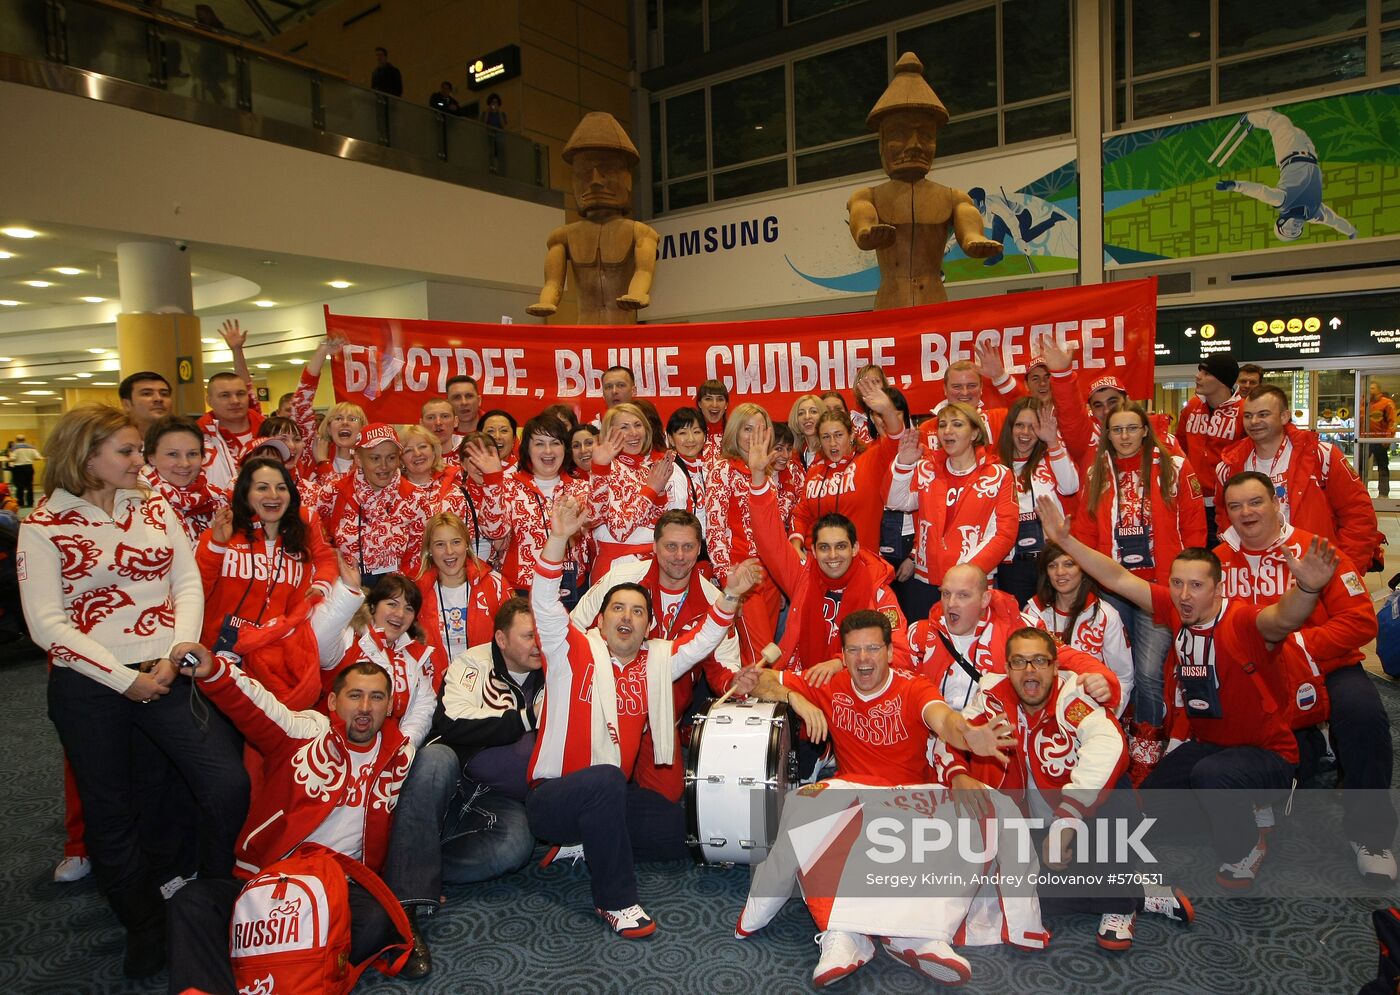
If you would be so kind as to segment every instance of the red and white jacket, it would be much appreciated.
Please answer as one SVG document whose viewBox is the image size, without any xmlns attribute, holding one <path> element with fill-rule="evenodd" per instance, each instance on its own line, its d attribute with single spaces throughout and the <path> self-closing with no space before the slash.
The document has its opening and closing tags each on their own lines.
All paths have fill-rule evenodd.
<svg viewBox="0 0 1400 995">
<path fill-rule="evenodd" d="M 966 707 L 976 692 L 977 684 L 964 670 L 944 643 L 944 638 L 958 648 L 967 662 L 981 674 L 1005 674 L 1006 642 L 1012 633 L 1025 626 L 1044 628 L 1037 618 L 1020 610 L 1014 597 L 1003 591 L 991 590 L 989 603 L 969 638 L 952 635 L 948 630 L 941 603 L 934 606 L 928 618 L 913 623 L 907 632 L 914 671 L 922 674 L 934 683 L 950 706 L 959 710 Z M 1062 647 L 1057 655 L 1061 669 L 1081 674 L 1097 673 L 1106 676 L 1115 695 L 1107 704 L 1115 712 L 1124 699 L 1116 677 L 1102 662 L 1071 647 Z M 960 642 L 967 642 L 966 648 L 957 647 Z"/>
<path fill-rule="evenodd" d="M 1011 725 L 1016 741 L 1009 763 L 1004 768 L 996 761 L 955 750 L 939 738 L 935 752 L 935 766 L 944 784 L 960 773 L 970 775 L 993 788 L 1005 791 L 1029 789 L 1040 795 L 1054 818 L 1088 818 L 1101 803 L 1127 769 L 1128 751 L 1123 731 L 1114 717 L 1082 691 L 1075 673 L 1058 672 L 1050 696 L 1034 714 L 1026 714 L 1006 674 L 988 674 L 980 679 L 978 692 L 963 713 L 971 722 L 982 723 L 1004 716 Z"/>
<path fill-rule="evenodd" d="M 597 629 L 584 633 L 565 612 L 559 596 L 560 564 L 539 558 L 536 581 L 531 590 L 531 604 L 545 668 L 545 702 L 529 772 L 531 781 L 564 776 L 592 765 L 612 764 L 631 777 L 646 728 L 650 727 L 654 764 L 663 766 L 676 761 L 673 683 L 717 648 L 733 621 L 733 616 L 711 605 L 703 624 L 673 640 L 647 639 L 636 659 L 625 665 L 615 661 Z"/>
<path fill-rule="evenodd" d="M 175 644 L 199 641 L 204 602 L 199 573 L 178 516 L 161 496 L 142 490 L 117 490 L 111 515 L 61 488 L 55 488 L 20 525 L 16 564 L 25 618 L 33 641 L 48 653 L 50 665 L 70 668 L 121 693 L 139 676 L 133 664 L 169 657 Z"/>
<path fill-rule="evenodd" d="M 314 402 L 319 385 L 320 376 L 313 376 L 303 367 L 291 403 L 291 418 L 302 431 L 304 444 L 296 463 L 289 468 L 298 484 L 315 481 L 318 477 L 318 465 L 315 457 L 317 426 L 315 417 Z M 334 474 L 328 462 L 324 467 Z M 327 481 L 321 481 L 322 486 Z"/>
<path fill-rule="evenodd" d="M 1022 473 L 1026 460 L 1018 460 L 1010 467 L 1016 496 L 1018 516 L 1018 539 L 1003 561 L 1010 562 L 1018 551 L 1035 553 L 1043 547 L 1043 539 L 1038 546 L 1032 542 L 1027 550 L 1020 550 L 1020 525 L 1039 518 L 1035 502 L 1042 496 L 1050 498 L 1068 518 L 1076 506 L 1075 500 L 1080 490 L 1080 477 L 1064 446 L 1058 442 L 1036 465 L 1031 475 L 1031 486 L 1027 489 L 1022 483 Z"/>
<path fill-rule="evenodd" d="M 507 554 L 500 572 L 510 590 L 527 590 L 535 583 L 538 556 L 548 541 L 552 510 L 556 501 L 563 496 L 571 497 L 582 507 L 589 507 L 589 487 L 587 483 L 565 476 L 560 477 L 551 496 L 545 497 L 530 474 L 517 471 L 510 473 L 491 473 L 484 476 L 484 492 L 487 504 L 495 506 L 482 518 L 482 528 L 489 539 L 507 541 Z M 575 569 L 575 584 L 583 584 L 589 567 L 584 541 L 577 537 L 569 543 L 566 565 Z"/>
<path fill-rule="evenodd" d="M 280 540 L 269 546 L 260 527 L 255 529 L 256 539 L 243 532 L 235 532 L 225 546 L 217 543 L 209 529 L 201 536 L 196 554 L 205 594 L 205 616 L 200 642 L 207 647 L 212 646 L 226 617 L 235 614 L 241 619 L 260 624 L 286 614 L 314 590 L 322 597 L 328 594 L 338 575 L 335 551 L 325 541 L 318 521 L 304 508 L 299 512 L 306 527 L 306 553 L 300 556 L 287 555 Z"/>
<path fill-rule="evenodd" d="M 946 454 L 937 450 L 910 467 L 895 462 L 889 492 L 889 506 L 903 511 L 916 511 L 915 574 L 924 583 L 938 585 L 949 567 L 971 562 L 990 576 L 1013 548 L 1018 532 L 1017 501 L 1010 470 L 997 462 L 982 462 L 964 475 L 948 469 Z"/>
<path fill-rule="evenodd" d="M 821 455 L 807 472 L 792 518 L 791 536 L 799 538 L 805 545 L 810 543 L 812 526 L 825 514 L 836 512 L 844 515 L 855 524 L 859 543 L 863 548 L 878 552 L 881 520 L 889 489 L 893 463 L 898 452 L 902 431 L 899 436 L 884 436 L 861 452 L 834 463 Z"/>
<path fill-rule="evenodd" d="M 1000 404 L 999 396 L 991 406 L 979 400 L 976 408 L 981 416 L 990 447 L 995 447 L 1009 410 Z M 938 414 L 947 403 L 946 400 L 936 405 L 929 417 L 924 420 L 919 427 L 921 449 L 926 455 L 940 450 L 940 443 L 937 436 Z"/>
<path fill-rule="evenodd" d="M 682 471 L 674 469 L 665 489 L 659 493 L 648 484 L 649 473 L 661 454 L 654 452 L 635 456 L 620 452 L 609 464 L 601 465 L 595 459 L 590 470 L 590 519 L 594 524 L 593 535 L 597 548 L 593 569 L 601 575 L 618 556 L 644 554 L 652 547 L 654 525 L 666 509 L 683 506 L 685 480 L 673 481 Z"/>
<path fill-rule="evenodd" d="M 1286 423 L 1284 439 L 1279 450 L 1270 461 L 1256 457 L 1253 439 L 1245 438 L 1226 448 L 1215 468 L 1217 492 L 1222 497 L 1215 508 L 1218 532 L 1223 535 L 1230 525 L 1223 498 L 1224 484 L 1239 471 L 1259 471 L 1272 478 L 1285 520 L 1303 530 L 1326 538 L 1346 553 L 1352 564 L 1365 571 L 1371 564 L 1384 540 L 1369 494 L 1341 449 L 1320 439 L 1317 434 Z"/>
<path fill-rule="evenodd" d="M 1234 393 L 1217 408 L 1211 408 L 1201 396 L 1193 395 L 1184 406 L 1178 420 L 1178 441 L 1184 453 L 1194 466 L 1208 468 L 1216 466 L 1221 460 L 1224 450 L 1237 440 L 1245 437 L 1243 418 L 1243 400 L 1238 393 Z M 1200 480 L 1207 506 L 1213 504 L 1216 491 L 1216 479 L 1211 473 L 1204 473 Z"/>
<path fill-rule="evenodd" d="M 490 569 L 486 563 L 478 559 L 467 563 L 468 606 L 466 616 L 466 638 L 469 647 L 489 642 L 493 639 L 495 614 L 509 595 L 501 575 Z M 446 643 L 436 569 L 430 566 L 416 579 L 422 599 L 422 606 L 416 620 L 424 635 L 424 642 L 434 650 L 434 689 L 440 692 L 444 675 L 450 663 Z"/>
<path fill-rule="evenodd" d="M 203 467 L 210 485 L 227 491 L 234 485 L 244 452 L 256 437 L 264 417 L 255 399 L 251 399 L 248 410 L 249 430 L 245 436 L 234 435 L 214 418 L 212 411 L 206 412 L 197 420 L 205 436 Z"/>
<path fill-rule="evenodd" d="M 229 503 L 229 494 L 225 491 L 210 486 L 206 475 L 202 470 L 193 484 L 184 488 L 177 487 L 160 476 L 152 465 L 148 464 L 141 468 L 140 475 L 142 481 L 151 490 L 163 497 L 180 518 L 185 533 L 192 546 L 197 543 L 204 530 L 208 528 L 215 514 Z"/>
<path fill-rule="evenodd" d="M 427 507 L 416 490 L 397 471 L 386 486 L 379 488 L 370 486 L 358 466 L 335 486 L 319 494 L 316 510 L 325 525 L 326 536 L 332 545 L 358 565 L 363 574 L 377 574 L 398 571 L 414 574 L 421 554 L 422 536 L 427 515 Z"/>
<path fill-rule="evenodd" d="M 1145 501 L 1140 454 L 1126 459 L 1114 459 L 1109 477 L 1111 485 L 1102 492 L 1096 506 L 1091 508 L 1082 501 L 1079 513 L 1072 521 L 1072 533 L 1085 544 L 1122 563 L 1115 532 L 1119 525 L 1150 528 L 1153 563 L 1152 567 L 1137 567 L 1124 563 L 1135 575 L 1153 583 L 1166 583 L 1172 562 L 1184 547 L 1202 547 L 1207 540 L 1204 503 L 1199 480 L 1190 463 L 1180 456 L 1171 456 L 1175 463 L 1176 473 L 1170 505 L 1162 489 L 1159 457 L 1154 456 Z M 1148 514 L 1144 522 L 1144 503 Z"/>
<path fill-rule="evenodd" d="M 504 513 L 502 502 L 488 499 L 484 484 L 478 484 L 459 466 L 448 469 L 439 498 L 440 502 L 431 513 L 452 512 L 465 524 L 477 556 L 488 561 L 492 551 L 492 536 L 502 535 L 505 527 L 502 517 Z"/>
<path fill-rule="evenodd" d="M 1117 677 L 1121 691 L 1121 700 L 1125 706 L 1136 682 L 1130 643 L 1120 615 L 1114 607 L 1091 592 L 1086 595 L 1085 606 L 1076 618 L 1067 639 L 1063 638 L 1065 626 L 1069 624 L 1069 618 L 1057 610 L 1054 603 L 1043 605 L 1035 595 L 1025 605 L 1024 612 L 1038 619 L 1039 626 L 1052 634 L 1059 645 L 1072 647 L 1098 659 L 1107 665 Z"/>
<path fill-rule="evenodd" d="M 381 871 L 387 853 L 393 811 L 414 755 L 414 748 L 391 717 L 380 730 L 375 762 L 363 781 L 353 776 L 355 748 L 346 739 L 343 720 L 314 711 L 290 711 L 268 691 L 221 655 L 215 672 L 199 681 L 201 689 L 263 757 L 263 789 L 252 796 L 249 812 L 236 844 L 234 875 L 248 880 L 306 840 L 338 806 L 364 806 L 363 864 Z"/>
<path fill-rule="evenodd" d="M 708 552 L 719 582 L 725 582 L 732 567 L 757 555 L 748 499 L 751 475 L 748 466 L 742 461 L 724 456 L 711 464 L 708 476 L 704 519 Z"/>
<path fill-rule="evenodd" d="M 679 483 L 678 492 L 680 499 L 677 506 L 696 516 L 700 522 L 703 535 L 706 524 L 704 506 L 708 483 L 708 473 L 710 462 L 703 451 L 701 455 L 695 462 L 676 455 L 676 472 L 673 476 L 673 483 Z"/>
</svg>

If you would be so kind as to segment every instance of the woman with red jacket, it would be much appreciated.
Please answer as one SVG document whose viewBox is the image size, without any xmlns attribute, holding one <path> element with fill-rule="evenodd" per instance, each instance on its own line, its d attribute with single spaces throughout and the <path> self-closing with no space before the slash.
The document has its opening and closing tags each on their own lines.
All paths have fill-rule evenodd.
<svg viewBox="0 0 1400 995">
<path fill-rule="evenodd" d="M 1015 487 L 1009 468 L 980 454 L 988 442 L 985 424 L 978 411 L 966 402 L 947 402 L 937 414 L 939 448 L 915 462 L 919 449 L 919 438 L 912 431 L 900 439 L 899 456 L 894 464 L 888 506 L 916 513 L 912 575 L 918 583 L 910 585 L 906 611 L 910 618 L 923 618 L 939 599 L 939 586 L 949 567 L 963 563 L 975 565 L 991 578 L 1016 542 L 1017 518 Z M 909 576 L 909 559 L 896 572 L 900 580 Z"/>
<path fill-rule="evenodd" d="M 258 457 L 244 462 L 234 486 L 231 506 L 219 512 L 201 538 L 196 554 L 206 598 L 201 643 L 210 647 L 229 648 L 243 657 L 243 668 L 293 711 L 310 707 L 319 696 L 321 684 L 319 669 L 312 664 L 316 648 L 306 643 L 311 631 L 304 624 L 314 604 L 328 593 L 338 573 L 335 551 L 324 541 L 319 522 L 304 509 L 288 468 L 277 459 Z"/>
<path fill-rule="evenodd" d="M 1002 464 L 1011 469 L 1018 503 L 1018 529 L 1015 544 L 997 571 L 996 587 L 1013 595 L 1023 609 L 1037 587 L 1040 555 L 1045 543 L 1036 509 L 1036 499 L 1042 495 L 1051 498 L 1068 514 L 1080 487 L 1079 473 L 1059 436 L 1053 405 L 1028 396 L 1017 400 L 1007 414 L 997 444 L 997 454 Z"/>
<path fill-rule="evenodd" d="M 534 585 L 537 558 L 548 539 L 550 515 L 559 498 L 566 495 L 586 506 L 589 485 L 572 477 L 566 430 L 558 420 L 548 416 L 537 416 L 528 420 L 522 432 L 519 469 L 511 472 L 502 472 L 496 447 L 475 442 L 464 448 L 464 459 L 483 474 L 485 501 L 490 506 L 488 537 L 507 548 L 501 572 L 508 590 L 525 593 Z M 569 545 L 569 559 L 564 565 L 566 579 L 560 586 L 566 605 L 571 607 L 584 590 L 588 564 L 582 542 Z"/>
<path fill-rule="evenodd" d="M 1080 512 L 1074 517 L 1072 533 L 1085 544 L 1108 555 L 1143 580 L 1166 586 L 1172 562 L 1184 547 L 1202 547 L 1206 541 L 1205 512 L 1201 486 L 1190 463 L 1162 447 L 1143 407 L 1131 402 L 1108 415 L 1093 461 L 1086 474 Z M 1117 609 L 1132 639 L 1135 677 L 1133 704 L 1136 723 L 1160 728 L 1167 710 L 1163 696 L 1163 665 L 1172 640 L 1169 630 L 1153 624 L 1150 614 L 1122 599 L 1106 594 L 1105 598 Z M 1134 727 L 1134 737 L 1149 735 L 1149 730 Z"/>
<path fill-rule="evenodd" d="M 423 566 L 416 580 L 423 602 L 418 618 L 426 644 L 435 650 L 434 689 L 440 692 L 447 666 L 468 648 L 492 640 L 495 613 L 508 596 L 503 580 L 488 564 L 473 553 L 469 533 L 461 519 L 450 513 L 440 513 L 431 517 L 426 524 L 423 545 Z"/>
<path fill-rule="evenodd" d="M 686 486 L 681 471 L 675 469 L 675 454 L 653 449 L 665 440 L 654 438 L 652 425 L 642 408 L 628 402 L 612 406 L 602 418 L 600 439 L 594 444 L 590 476 L 589 516 L 598 550 L 591 567 L 593 577 L 602 577 L 616 558 L 631 555 L 649 555 L 653 546 L 653 530 L 661 514 L 670 507 L 683 507 Z"/>
<path fill-rule="evenodd" d="M 871 379 L 857 384 L 863 401 L 881 422 L 880 439 L 857 453 L 855 432 L 848 414 L 834 409 L 818 417 L 817 432 L 821 453 L 808 471 L 794 511 L 790 542 L 801 553 L 816 521 L 828 513 L 842 513 L 855 524 L 861 547 L 878 554 L 880 546 L 880 527 L 891 476 L 891 466 L 897 453 L 903 428 L 903 418 L 881 386 Z"/>
</svg>

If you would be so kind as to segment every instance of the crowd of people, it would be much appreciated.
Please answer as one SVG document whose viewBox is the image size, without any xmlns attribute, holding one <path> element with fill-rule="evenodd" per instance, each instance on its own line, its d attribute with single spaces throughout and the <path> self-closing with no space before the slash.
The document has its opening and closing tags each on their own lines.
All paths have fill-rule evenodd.
<svg viewBox="0 0 1400 995">
<path fill-rule="evenodd" d="M 480 881 L 520 869 L 543 843 L 547 862 L 585 859 L 597 915 L 617 935 L 635 939 L 657 930 L 638 890 L 635 861 L 688 858 L 682 782 L 692 714 L 723 694 L 785 700 L 801 725 L 800 775 L 839 784 L 1019 788 L 1047 811 L 1086 812 L 1139 789 L 1235 790 L 1205 809 L 1220 886 L 1247 889 L 1262 872 L 1276 802 L 1329 744 L 1343 770 L 1342 825 L 1361 874 L 1394 880 L 1390 725 L 1361 659 L 1377 628 L 1362 575 L 1381 566 L 1381 537 L 1368 495 L 1341 451 L 1291 423 L 1290 398 L 1219 353 L 1207 359 L 1174 435 L 1112 376 L 1084 373 L 1053 343 L 1018 377 L 988 348 L 946 372 L 944 403 L 915 413 L 878 366 L 858 370 L 852 394 L 803 395 L 785 412 L 731 399 L 721 381 L 698 384 L 692 404 L 659 413 L 622 366 L 602 375 L 605 413 L 592 425 L 561 404 L 530 415 L 490 407 L 472 377 L 453 376 L 412 426 L 377 423 L 351 402 L 314 410 L 320 376 L 341 343 L 325 341 L 271 415 L 252 396 L 240 328 L 226 323 L 235 370 L 210 376 L 202 418 L 174 414 L 167 380 L 141 371 L 121 382 L 121 408 L 87 404 L 67 412 L 46 439 L 45 497 L 20 528 L 19 568 L 31 637 L 50 655 L 49 712 L 65 752 L 66 841 L 57 881 L 92 874 L 126 933 L 126 974 L 146 978 L 170 964 L 170 991 L 234 992 L 228 922 L 242 883 L 306 842 L 320 843 L 376 871 L 409 915 L 414 944 L 404 977 L 431 971 L 427 926 L 446 885 Z M 971 968 L 953 948 L 961 913 L 885 922 L 883 910 L 808 900 L 821 933 L 818 986 L 857 970 L 879 945 L 931 979 L 965 981 Z M 1009 943 L 1044 946 L 1040 914 L 1097 913 L 1099 945 L 1124 950 L 1143 911 L 1190 923 L 1191 900 L 1174 888 L 1149 886 L 1090 903 L 1044 899 L 1002 934 Z M 389 922 L 352 883 L 352 960 L 368 958 L 390 941 Z M 760 930 L 792 892 L 776 889 L 738 909 L 738 938 Z"/>
</svg>

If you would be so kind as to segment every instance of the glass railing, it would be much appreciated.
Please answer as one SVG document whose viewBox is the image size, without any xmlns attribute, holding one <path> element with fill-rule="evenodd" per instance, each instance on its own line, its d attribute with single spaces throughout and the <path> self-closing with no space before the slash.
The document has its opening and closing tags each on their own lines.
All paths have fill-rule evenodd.
<svg viewBox="0 0 1400 995">
<path fill-rule="evenodd" d="M 61 64 L 158 92 L 180 102 L 170 105 L 143 100 L 140 109 L 179 116 L 207 124 L 423 174 L 469 186 L 483 186 L 509 193 L 515 183 L 541 192 L 548 189 L 548 159 L 543 147 L 523 137 L 365 88 L 271 50 L 150 14 L 106 5 L 97 0 L 0 0 L 0 53 Z M 88 86 L 81 91 L 88 97 L 130 103 L 130 88 Z M 24 81 L 51 85 L 51 74 L 29 74 Z M 366 149 L 344 142 L 325 142 L 327 136 L 365 143 Z M 276 125 L 264 128 L 247 119 L 248 113 Z"/>
</svg>

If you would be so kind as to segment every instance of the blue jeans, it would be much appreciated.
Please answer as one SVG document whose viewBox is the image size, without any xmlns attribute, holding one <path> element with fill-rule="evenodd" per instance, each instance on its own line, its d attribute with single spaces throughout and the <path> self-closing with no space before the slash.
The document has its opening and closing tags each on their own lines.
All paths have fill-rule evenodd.
<svg viewBox="0 0 1400 995">
<path fill-rule="evenodd" d="M 1164 694 L 1164 663 L 1173 641 L 1171 630 L 1153 624 L 1152 615 L 1134 604 L 1112 594 L 1104 593 L 1103 598 L 1119 611 L 1125 630 L 1131 637 L 1135 684 L 1132 699 L 1135 720 L 1159 727 L 1164 722 L 1166 709 Z"/>
<path fill-rule="evenodd" d="M 535 845 L 521 803 L 463 777 L 455 750 L 435 742 L 418 751 L 395 808 L 390 844 L 382 877 L 405 907 L 438 908 L 443 883 L 458 884 L 486 880 L 517 870 L 528 861 Z"/>
</svg>

